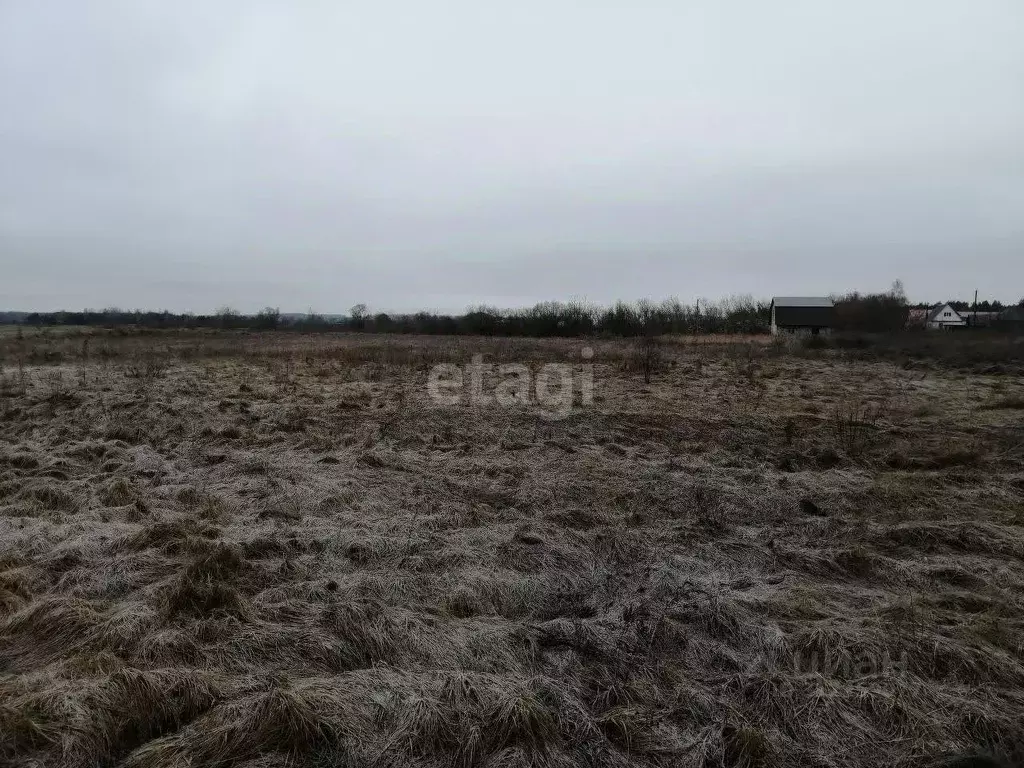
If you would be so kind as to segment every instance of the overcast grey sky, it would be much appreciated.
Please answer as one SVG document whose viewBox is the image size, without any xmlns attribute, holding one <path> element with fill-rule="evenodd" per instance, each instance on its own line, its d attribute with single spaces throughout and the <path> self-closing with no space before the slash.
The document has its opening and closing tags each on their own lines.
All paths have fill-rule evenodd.
<svg viewBox="0 0 1024 768">
<path fill-rule="evenodd" d="M 789 295 L 883 289 L 900 277 L 913 300 L 967 297 L 973 292 L 1015 302 L 1024 292 L 1024 7 L 1020 0 L 635 0 L 519 0 L 499 4 L 470 0 L 280 1 L 0 0 L 0 308 L 35 310 L 112 306 L 208 311 L 225 303 L 246 311 L 271 303 L 286 311 L 343 311 L 356 302 L 387 310 L 461 309 L 480 302 L 514 307 L 542 300 Z"/>
</svg>

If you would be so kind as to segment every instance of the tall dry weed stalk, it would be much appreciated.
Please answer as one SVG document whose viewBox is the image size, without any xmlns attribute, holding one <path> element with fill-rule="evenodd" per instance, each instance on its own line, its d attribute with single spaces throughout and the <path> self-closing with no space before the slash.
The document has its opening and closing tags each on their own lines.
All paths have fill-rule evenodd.
<svg viewBox="0 0 1024 768">
<path fill-rule="evenodd" d="M 130 379 L 151 383 L 164 377 L 170 367 L 170 363 L 166 356 L 154 351 L 132 359 L 125 367 L 125 376 Z"/>
<path fill-rule="evenodd" d="M 665 367 L 664 352 L 664 346 L 660 339 L 653 337 L 644 337 L 635 344 L 627 363 L 628 367 L 641 372 L 646 384 L 650 384 L 653 376 Z"/>
<path fill-rule="evenodd" d="M 145 400 L 149 400 L 156 382 L 162 379 L 166 376 L 170 366 L 170 362 L 167 354 L 156 351 L 148 351 L 132 358 L 125 366 L 124 373 L 126 378 L 135 382 L 139 395 Z"/>
<path fill-rule="evenodd" d="M 837 444 L 850 458 L 862 455 L 875 440 L 883 414 L 883 408 L 879 404 L 854 400 L 846 400 L 836 404 L 832 416 L 832 423 Z"/>
</svg>

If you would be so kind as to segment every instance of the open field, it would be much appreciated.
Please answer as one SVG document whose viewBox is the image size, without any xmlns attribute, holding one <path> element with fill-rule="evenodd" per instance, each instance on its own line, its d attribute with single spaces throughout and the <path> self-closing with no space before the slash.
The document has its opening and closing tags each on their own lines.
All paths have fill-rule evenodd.
<svg viewBox="0 0 1024 768">
<path fill-rule="evenodd" d="M 993 365 L 902 364 L 861 349 L 792 350 L 760 340 L 666 341 L 650 384 L 643 382 L 633 342 L 280 334 L 26 335 L 3 332 L 0 349 L 0 766 L 247 766 L 917 766 L 947 754 L 980 748 L 1024 760 L 1024 390 L 1018 354 Z M 576 386 L 593 376 L 593 402 L 579 390 L 565 419 L 544 419 L 542 405 L 440 405 L 427 394 L 431 366 L 468 363 L 475 352 L 496 363 L 568 363 Z"/>
</svg>

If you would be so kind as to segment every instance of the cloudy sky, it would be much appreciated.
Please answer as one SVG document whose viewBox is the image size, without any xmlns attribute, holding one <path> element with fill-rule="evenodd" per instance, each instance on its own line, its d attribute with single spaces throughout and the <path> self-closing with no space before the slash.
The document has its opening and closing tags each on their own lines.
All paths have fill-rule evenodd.
<svg viewBox="0 0 1024 768">
<path fill-rule="evenodd" d="M 112 306 L 207 311 L 225 304 L 247 311 L 269 304 L 288 311 L 342 312 L 358 301 L 380 310 L 461 309 L 476 303 L 516 307 L 540 300 L 793 295 L 883 289 L 899 277 L 916 301 L 980 295 L 1014 302 L 1024 294 L 1024 10 L 1021 0 L 659 0 L 519 0 L 497 4 L 474 0 L 274 1 L 0 0 L 0 309 L 38 310 Z"/>
</svg>

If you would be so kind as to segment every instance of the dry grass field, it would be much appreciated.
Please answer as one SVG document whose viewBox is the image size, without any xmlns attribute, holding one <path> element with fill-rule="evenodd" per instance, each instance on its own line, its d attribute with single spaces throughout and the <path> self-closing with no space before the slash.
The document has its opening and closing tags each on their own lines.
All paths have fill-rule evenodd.
<svg viewBox="0 0 1024 768">
<path fill-rule="evenodd" d="M 577 384 L 585 377 L 584 341 L 229 333 L 59 334 L 0 335 L 0 764 L 14 766 L 501 766 L 919 766 L 944 755 L 979 749 L 1020 761 L 1024 752 L 1024 384 L 1019 375 L 924 363 L 909 365 L 834 350 L 787 349 L 761 340 L 664 341 L 662 365 L 645 384 L 630 341 L 593 341 L 593 402 L 578 394 L 571 414 L 551 421 L 533 401 L 515 407 L 437 404 L 426 392 L 431 365 L 468 363 L 477 352 L 488 362 L 571 363 Z"/>
</svg>

